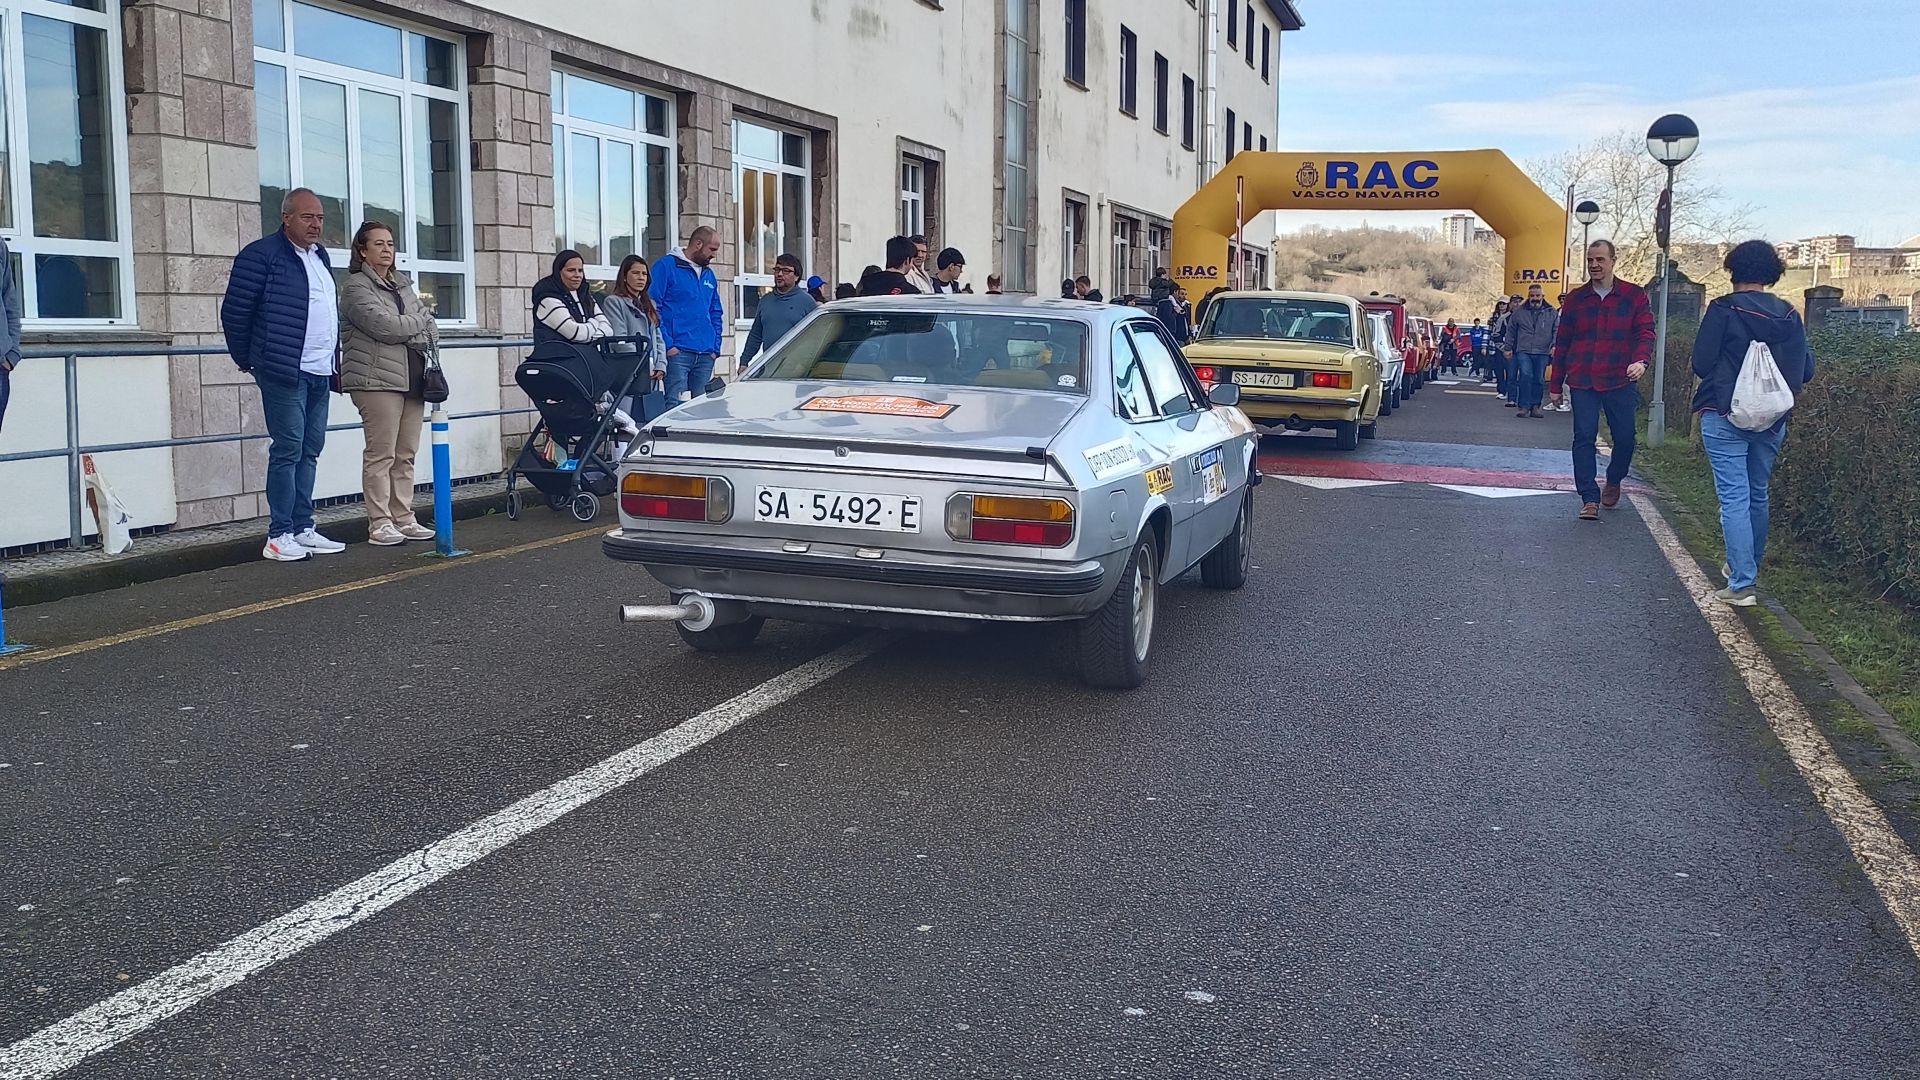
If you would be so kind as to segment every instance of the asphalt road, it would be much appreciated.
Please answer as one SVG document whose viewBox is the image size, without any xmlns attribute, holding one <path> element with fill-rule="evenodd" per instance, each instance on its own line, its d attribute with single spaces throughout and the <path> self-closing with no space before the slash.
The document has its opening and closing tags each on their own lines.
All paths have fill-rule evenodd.
<svg viewBox="0 0 1920 1080">
<path fill-rule="evenodd" d="M 1277 477 L 1260 489 L 1254 582 L 1225 596 L 1185 579 L 1166 592 L 1154 678 L 1130 695 L 1084 690 L 1044 627 L 948 636 L 872 635 L 776 624 L 755 653 L 722 659 L 690 653 L 669 629 L 615 627 L 612 604 L 662 596 L 638 571 L 610 564 L 570 519 L 463 524 L 462 543 L 495 556 L 0 672 L 0 926 L 0 1047 L 73 1014 L 781 674 L 849 645 L 871 656 L 576 811 L 65 1073 L 86 1078 L 325 1077 L 1920 1077 L 1920 964 L 1778 745 L 1640 522 L 1624 510 L 1584 525 L 1567 494 L 1492 496 L 1406 482 L 1320 488 Z M 20 634 L 54 647 L 427 565 L 409 554 L 361 547 L 333 562 L 239 567 L 10 613 Z M 1495 400 L 1434 387 L 1387 421 L 1359 457 L 1537 472 L 1568 439 L 1566 418 L 1519 422 Z M 1274 458 L 1334 456 L 1318 435 L 1267 440 Z"/>
</svg>

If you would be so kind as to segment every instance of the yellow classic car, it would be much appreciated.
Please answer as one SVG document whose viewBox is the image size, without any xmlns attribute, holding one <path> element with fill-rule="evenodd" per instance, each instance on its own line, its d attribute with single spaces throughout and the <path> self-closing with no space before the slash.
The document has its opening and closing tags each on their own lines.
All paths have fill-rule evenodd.
<svg viewBox="0 0 1920 1080">
<path fill-rule="evenodd" d="M 1355 449 L 1360 438 L 1373 438 L 1382 403 L 1383 366 L 1373 347 L 1372 330 L 1359 301 L 1347 296 L 1297 291 L 1231 291 L 1215 294 L 1202 319 L 1198 338 L 1184 352 L 1202 383 L 1231 383 L 1241 389 L 1240 408 L 1258 425 L 1296 430 L 1332 429 L 1340 449 Z"/>
</svg>

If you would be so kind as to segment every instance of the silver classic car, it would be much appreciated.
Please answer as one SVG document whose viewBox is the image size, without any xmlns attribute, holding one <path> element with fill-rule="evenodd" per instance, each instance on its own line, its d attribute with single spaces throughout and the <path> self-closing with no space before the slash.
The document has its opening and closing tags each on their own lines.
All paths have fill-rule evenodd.
<svg viewBox="0 0 1920 1080">
<path fill-rule="evenodd" d="M 1157 321 L 1135 309 L 1075 301 L 941 296 L 836 301 L 817 310 L 733 385 L 669 411 L 644 430 L 620 467 L 620 527 L 602 540 L 607 556 L 641 564 L 674 594 L 672 607 L 628 608 L 629 618 L 674 618 L 686 642 L 706 651 L 749 647 L 767 618 L 911 627 L 971 620 L 1072 622 L 1084 678 L 1097 686 L 1133 687 L 1147 676 L 1160 585 L 1199 565 L 1206 586 L 1236 590 L 1248 577 L 1256 436 L 1232 385 L 1202 385 Z"/>
</svg>

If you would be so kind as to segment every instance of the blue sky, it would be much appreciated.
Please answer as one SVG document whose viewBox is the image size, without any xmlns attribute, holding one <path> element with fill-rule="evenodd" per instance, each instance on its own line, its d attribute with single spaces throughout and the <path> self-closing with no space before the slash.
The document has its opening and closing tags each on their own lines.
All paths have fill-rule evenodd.
<svg viewBox="0 0 1920 1080">
<path fill-rule="evenodd" d="M 1625 127 L 1641 133 L 1660 114 L 1678 111 L 1694 117 L 1702 131 L 1702 150 L 1689 164 L 1736 201 L 1751 204 L 1758 233 L 1776 242 L 1829 232 L 1854 233 L 1865 243 L 1892 245 L 1920 232 L 1920 0 L 1832 0 L 1816 3 L 1769 0 L 1607 0 L 1601 3 L 1497 3 L 1484 0 L 1299 0 L 1307 28 L 1284 35 L 1278 148 L 1306 150 L 1502 149 L 1521 164 Z M 1353 225 L 1363 214 L 1279 214 L 1282 232 L 1312 224 Z M 1399 227 L 1436 224 L 1442 214 L 1373 214 L 1369 223 Z"/>
</svg>

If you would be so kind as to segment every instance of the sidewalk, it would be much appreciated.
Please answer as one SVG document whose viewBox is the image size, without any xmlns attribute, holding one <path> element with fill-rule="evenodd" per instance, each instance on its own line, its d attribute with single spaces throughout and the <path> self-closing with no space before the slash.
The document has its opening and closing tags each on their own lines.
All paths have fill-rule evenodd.
<svg viewBox="0 0 1920 1080">
<path fill-rule="evenodd" d="M 259 560 L 265 532 L 265 519 L 251 519 L 136 537 L 130 550 L 115 557 L 94 546 L 0 559 L 0 577 L 5 583 L 4 601 L 9 609 Z M 460 485 L 453 489 L 453 515 L 457 522 L 504 510 L 504 479 L 491 479 Z M 316 510 L 316 526 L 335 539 L 348 543 L 365 542 L 368 532 L 363 503 L 354 500 Z M 430 525 L 433 514 L 430 492 L 417 493 L 415 503 L 422 521 Z"/>
</svg>

